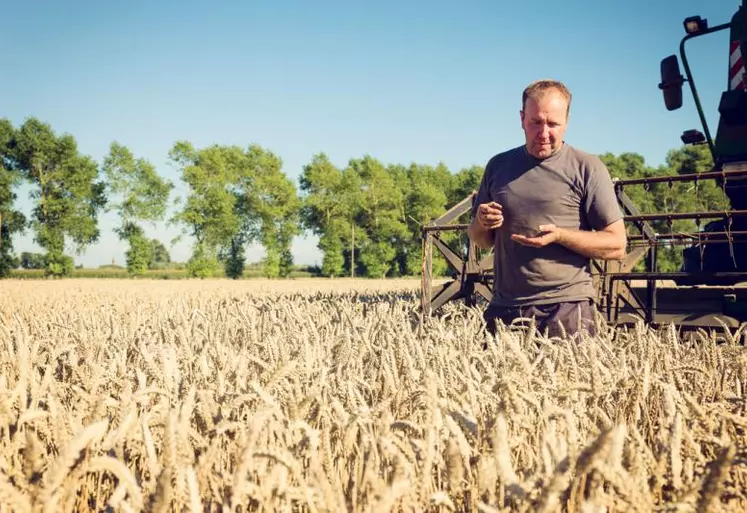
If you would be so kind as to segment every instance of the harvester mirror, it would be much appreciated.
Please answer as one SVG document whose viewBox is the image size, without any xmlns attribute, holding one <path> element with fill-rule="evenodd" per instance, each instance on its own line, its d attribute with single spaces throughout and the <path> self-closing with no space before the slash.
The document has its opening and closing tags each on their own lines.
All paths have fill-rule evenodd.
<svg viewBox="0 0 747 513">
<path fill-rule="evenodd" d="M 667 110 L 672 111 L 678 109 L 682 106 L 682 86 L 684 82 L 684 78 L 681 74 L 678 61 L 676 55 L 671 55 L 661 60 L 661 81 L 659 87 L 663 92 L 664 99 Z"/>
</svg>

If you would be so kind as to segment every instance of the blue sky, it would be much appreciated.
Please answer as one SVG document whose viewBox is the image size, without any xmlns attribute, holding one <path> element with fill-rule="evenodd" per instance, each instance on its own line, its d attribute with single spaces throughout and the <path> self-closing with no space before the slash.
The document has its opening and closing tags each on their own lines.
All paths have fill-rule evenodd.
<svg viewBox="0 0 747 513">
<path fill-rule="evenodd" d="M 493 154 L 523 142 L 518 115 L 522 87 L 536 78 L 551 77 L 565 81 L 575 95 L 566 140 L 591 153 L 637 151 L 652 165 L 663 164 L 667 151 L 678 146 L 682 130 L 701 127 L 687 88 L 682 110 L 666 112 L 658 86 L 660 59 L 678 51 L 685 16 L 700 14 L 712 25 L 729 22 L 740 0 L 658 0 L 530 2 L 492 0 L 459 2 L 347 1 L 143 1 L 113 2 L 36 0 L 32 2 L 5 2 L 0 37 L 4 76 L 0 83 L 1 115 L 18 126 L 30 115 L 49 123 L 56 132 L 74 135 L 82 152 L 101 162 L 114 139 L 153 163 L 163 176 L 179 181 L 166 156 L 174 142 L 183 138 L 200 147 L 212 144 L 259 144 L 281 156 L 285 173 L 295 181 L 315 153 L 324 152 L 341 168 L 350 159 L 369 154 L 387 163 L 444 163 L 454 171 L 475 164 L 483 165 Z M 727 79 L 728 34 L 724 31 L 688 43 L 688 55 L 713 133 L 717 122 L 717 104 Z M 75 260 L 90 267 L 123 260 L 125 248 L 112 231 L 118 220 L 109 213 L 101 218 L 102 240 Z M 322 262 L 314 236 L 295 240 L 293 251 L 297 264 Z M 146 227 L 149 234 L 169 242 L 178 232 L 161 224 Z M 189 239 L 172 247 L 172 259 L 184 262 L 190 255 Z M 15 251 L 36 250 L 30 232 L 15 239 Z M 28 188 L 20 190 L 20 209 L 29 212 Z M 261 247 L 248 251 L 250 262 L 262 257 Z M 185 194 L 184 185 L 177 183 L 176 194 Z"/>
</svg>

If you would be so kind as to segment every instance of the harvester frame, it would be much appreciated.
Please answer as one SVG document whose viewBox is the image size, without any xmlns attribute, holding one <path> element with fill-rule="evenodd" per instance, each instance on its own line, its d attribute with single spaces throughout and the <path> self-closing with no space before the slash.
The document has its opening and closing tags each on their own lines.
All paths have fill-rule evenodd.
<svg viewBox="0 0 747 513">
<path fill-rule="evenodd" d="M 707 21 L 696 16 L 683 21 L 687 34 L 681 39 L 679 50 L 686 77 L 680 74 L 677 56 L 671 55 L 661 61 L 661 88 L 668 111 L 678 109 L 682 104 L 682 85 L 688 82 L 704 132 L 686 130 L 680 138 L 684 144 L 707 144 L 715 160 L 711 172 L 621 180 L 614 180 L 616 195 L 628 230 L 628 252 L 622 261 L 590 261 L 596 292 L 596 306 L 607 323 L 613 325 L 628 325 L 643 321 L 651 327 L 672 324 L 684 329 L 737 328 L 747 321 L 747 264 L 734 258 L 734 247 L 747 243 L 747 185 L 747 147 L 747 71 L 741 84 L 734 85 L 734 49 L 747 48 L 747 8 L 743 4 L 729 23 L 708 28 Z M 475 195 L 474 191 L 444 214 L 422 228 L 423 247 L 421 297 L 421 311 L 428 316 L 449 301 L 463 299 L 469 305 L 475 305 L 481 297 L 489 303 L 493 292 L 493 253 L 482 254 L 471 240 L 460 250 L 449 245 L 439 235 L 446 231 L 466 231 L 468 224 L 453 223 L 471 210 Z M 731 44 L 730 81 L 720 103 L 719 141 L 713 142 L 685 52 L 685 44 L 688 40 L 725 29 L 732 30 Z M 714 179 L 724 190 L 731 202 L 731 208 L 724 211 L 703 211 L 641 214 L 625 191 L 626 187 L 659 183 L 691 182 L 696 183 Z M 700 270 L 684 269 L 678 272 L 657 272 L 657 248 L 670 245 L 690 245 L 700 251 Z M 734 263 L 734 270 L 724 271 L 703 257 L 705 248 L 715 244 L 728 244 Z M 670 226 L 677 219 L 695 220 L 699 230 L 691 233 L 656 233 L 650 223 L 663 220 Z M 432 262 L 434 247 L 444 256 L 454 274 L 453 280 L 434 285 Z M 722 220 L 724 229 L 699 229 L 702 220 Z M 634 270 L 641 261 L 645 261 L 645 270 Z"/>
</svg>

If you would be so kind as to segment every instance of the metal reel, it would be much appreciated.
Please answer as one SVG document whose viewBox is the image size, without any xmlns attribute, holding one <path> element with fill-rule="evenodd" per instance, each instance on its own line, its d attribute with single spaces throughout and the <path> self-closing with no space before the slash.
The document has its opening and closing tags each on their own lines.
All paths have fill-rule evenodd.
<svg viewBox="0 0 747 513">
<path fill-rule="evenodd" d="M 454 222 L 471 209 L 475 194 L 473 192 L 443 215 L 422 228 L 423 246 L 421 296 L 421 312 L 428 317 L 449 301 L 463 299 L 469 307 L 476 305 L 478 296 L 489 302 L 492 298 L 493 264 L 493 255 L 492 251 L 478 260 L 479 248 L 470 240 L 465 252 L 455 249 L 442 239 L 440 233 L 452 231 L 466 232 L 468 224 L 455 224 Z M 452 280 L 438 285 L 433 285 L 432 263 L 434 246 L 445 259 L 455 276 Z"/>
</svg>

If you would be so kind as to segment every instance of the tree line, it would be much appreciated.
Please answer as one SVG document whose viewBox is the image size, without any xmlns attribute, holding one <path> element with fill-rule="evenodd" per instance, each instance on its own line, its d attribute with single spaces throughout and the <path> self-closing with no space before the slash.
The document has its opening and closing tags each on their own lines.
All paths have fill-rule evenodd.
<svg viewBox="0 0 747 513">
<path fill-rule="evenodd" d="M 113 211 L 120 221 L 114 232 L 126 245 L 126 267 L 132 275 L 142 274 L 153 265 L 155 241 L 145 236 L 144 223 L 166 221 L 193 238 L 192 252 L 186 266 L 191 276 L 208 277 L 221 270 L 230 278 L 241 277 L 245 264 L 245 247 L 257 243 L 265 248 L 264 272 L 267 277 L 288 277 L 293 265 L 291 246 L 293 238 L 305 231 L 317 235 L 323 256 L 318 272 L 324 276 L 388 277 L 420 274 L 421 264 L 421 228 L 479 188 L 484 168 L 478 164 L 453 172 L 442 164 L 385 164 L 370 155 L 350 159 L 344 167 L 336 167 L 322 151 L 303 167 L 297 185 L 283 171 L 281 157 L 255 143 L 247 146 L 219 145 L 197 148 L 187 141 L 176 141 L 167 154 L 188 189 L 184 198 L 171 198 L 175 184 L 159 175 L 152 163 L 133 154 L 126 146 L 114 141 L 100 163 L 80 152 L 72 134 L 56 134 L 48 123 L 29 117 L 18 128 L 5 118 L 0 121 L 0 277 L 5 277 L 23 262 L 45 270 L 47 276 L 69 276 L 74 268 L 71 253 L 79 253 L 100 239 L 99 215 Z M 728 204 L 717 185 L 703 181 L 694 189 L 690 183 L 630 187 L 626 192 L 643 213 L 722 209 Z M 671 149 L 663 166 L 649 167 L 638 153 L 600 154 L 614 178 L 627 178 L 708 171 L 712 165 L 709 152 L 702 145 Z M 13 253 L 13 236 L 31 230 L 44 253 L 23 259 Z M 17 185 L 31 184 L 33 208 L 28 218 L 17 209 Z M 678 268 L 681 248 L 672 247 L 659 251 L 660 271 Z M 692 221 L 653 224 L 656 231 L 692 231 L 697 228 Z M 452 232 L 442 235 L 451 244 L 466 246 L 466 232 Z M 447 273 L 449 267 L 441 257 L 434 258 L 434 274 Z M 174 213 L 166 217 L 171 205 Z"/>
</svg>

